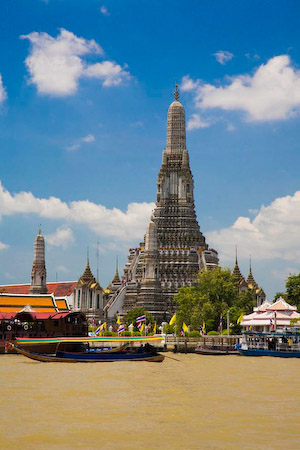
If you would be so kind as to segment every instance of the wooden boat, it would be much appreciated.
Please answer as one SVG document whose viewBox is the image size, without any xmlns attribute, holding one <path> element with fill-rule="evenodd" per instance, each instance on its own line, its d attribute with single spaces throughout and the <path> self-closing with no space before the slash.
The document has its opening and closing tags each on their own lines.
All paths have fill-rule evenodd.
<svg viewBox="0 0 300 450">
<path fill-rule="evenodd" d="M 129 361 L 137 361 L 160 362 L 164 361 L 164 356 L 157 353 L 155 348 L 149 345 L 144 347 L 124 349 L 124 350 L 114 352 L 108 351 L 88 352 L 90 351 L 76 352 L 69 352 L 57 350 L 55 355 L 51 355 L 26 351 L 14 344 L 11 344 L 18 353 L 30 359 L 41 362 L 62 362 L 66 363 L 85 362 L 98 362 Z"/>
<path fill-rule="evenodd" d="M 267 356 L 289 358 L 300 358 L 300 333 L 296 330 L 291 329 L 278 332 L 265 333 L 261 332 L 245 332 L 241 346 L 239 350 L 240 354 L 244 356 Z"/>
<path fill-rule="evenodd" d="M 207 347 L 196 347 L 195 352 L 195 353 L 203 355 L 228 355 L 235 355 L 239 354 L 239 351 L 236 349 L 232 349 Z"/>
</svg>

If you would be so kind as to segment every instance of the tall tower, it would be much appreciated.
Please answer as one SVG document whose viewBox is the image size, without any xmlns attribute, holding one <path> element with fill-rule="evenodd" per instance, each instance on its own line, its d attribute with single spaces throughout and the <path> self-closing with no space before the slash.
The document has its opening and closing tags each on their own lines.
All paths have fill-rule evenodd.
<svg viewBox="0 0 300 450">
<path fill-rule="evenodd" d="M 200 269 L 212 269 L 218 265 L 218 255 L 215 250 L 209 249 L 201 232 L 196 217 L 194 201 L 194 184 L 189 161 L 189 155 L 186 144 L 185 110 L 179 99 L 179 92 L 176 84 L 174 95 L 174 100 L 169 107 L 167 119 L 167 136 L 166 145 L 162 155 L 162 164 L 158 176 L 156 206 L 145 237 L 145 242 L 141 242 L 139 248 L 131 249 L 125 269 L 125 279 L 129 282 L 124 305 L 124 312 L 138 306 L 143 306 L 148 312 L 153 312 L 157 319 L 166 320 L 176 309 L 174 298 L 181 286 L 190 286 L 195 280 Z M 157 242 L 153 248 L 149 249 L 149 239 L 151 235 Z M 151 298 L 151 304 L 146 301 L 147 286 L 149 287 L 148 292 Z M 160 285 L 160 289 L 154 288 L 154 281 Z M 153 277 L 153 268 L 157 269 Z"/>
<path fill-rule="evenodd" d="M 32 294 L 47 294 L 46 277 L 45 252 L 45 243 L 44 238 L 42 235 L 40 228 L 36 237 L 34 245 L 34 257 L 31 274 L 31 284 L 29 292 Z"/>
</svg>

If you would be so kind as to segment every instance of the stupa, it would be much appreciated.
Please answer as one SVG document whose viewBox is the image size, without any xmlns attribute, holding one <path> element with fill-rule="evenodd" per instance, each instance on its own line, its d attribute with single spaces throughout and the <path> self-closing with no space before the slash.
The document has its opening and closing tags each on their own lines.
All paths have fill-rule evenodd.
<svg viewBox="0 0 300 450">
<path fill-rule="evenodd" d="M 143 307 L 150 312 L 159 320 L 166 320 L 176 309 L 174 298 L 180 287 L 192 285 L 201 269 L 211 269 L 218 266 L 218 254 L 214 249 L 209 249 L 197 221 L 194 202 L 194 183 L 189 161 L 189 155 L 186 145 L 186 136 L 185 113 L 183 105 L 179 100 L 179 92 L 176 84 L 174 95 L 174 100 L 169 107 L 167 121 L 167 138 L 166 147 L 163 151 L 161 168 L 158 175 L 156 205 L 144 240 L 138 247 L 130 249 L 127 263 L 124 272 L 123 287 L 115 297 L 111 299 L 106 309 L 109 318 L 110 312 L 121 311 L 126 312 L 133 308 Z"/>
</svg>

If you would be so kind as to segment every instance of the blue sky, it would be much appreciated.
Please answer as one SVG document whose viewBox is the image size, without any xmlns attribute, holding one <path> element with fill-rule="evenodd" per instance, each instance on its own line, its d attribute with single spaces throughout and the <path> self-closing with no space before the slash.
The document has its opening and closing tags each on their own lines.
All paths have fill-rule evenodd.
<svg viewBox="0 0 300 450">
<path fill-rule="evenodd" d="M 271 300 L 275 292 L 284 288 L 284 281 L 288 273 L 299 272 L 300 251 L 299 238 L 300 212 L 299 176 L 300 38 L 300 20 L 296 2 L 251 0 L 205 1 L 84 0 L 2 0 L 0 5 L 1 73 L 0 94 L 0 181 L 0 284 L 29 282 L 34 238 L 40 223 L 47 240 L 47 268 L 49 281 L 77 279 L 84 269 L 88 245 L 92 269 L 96 272 L 96 242 L 100 247 L 99 278 L 104 287 L 113 277 L 116 254 L 122 267 L 126 261 L 127 249 L 136 246 L 143 237 L 156 194 L 156 179 L 165 142 L 167 109 L 171 101 L 175 82 L 179 83 L 188 126 L 187 143 L 195 185 L 195 199 L 198 221 L 208 243 L 219 251 L 222 266 L 232 266 L 237 243 L 241 270 L 247 275 L 250 252 L 255 276 Z"/>
</svg>

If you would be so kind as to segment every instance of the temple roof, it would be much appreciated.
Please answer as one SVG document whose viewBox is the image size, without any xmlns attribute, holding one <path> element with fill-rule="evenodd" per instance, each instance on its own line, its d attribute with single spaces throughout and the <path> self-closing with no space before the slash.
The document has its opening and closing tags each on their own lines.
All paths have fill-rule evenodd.
<svg viewBox="0 0 300 450">
<path fill-rule="evenodd" d="M 64 297 L 72 295 L 73 292 L 77 284 L 77 281 L 70 281 L 66 282 L 51 282 L 46 284 L 47 288 L 47 293 L 52 294 L 56 297 Z M 0 285 L 0 292 L 11 294 L 29 294 L 30 284 L 20 284 L 16 285 Z"/>
<path fill-rule="evenodd" d="M 245 280 L 239 268 L 238 264 L 237 253 L 237 248 L 236 250 L 236 254 L 235 265 L 233 271 L 233 275 L 234 277 L 239 283 L 244 282 L 245 282 Z"/>
<path fill-rule="evenodd" d="M 250 289 L 255 289 L 255 290 L 259 288 L 258 284 L 256 282 L 252 273 L 251 263 L 251 259 L 250 258 L 250 263 L 249 272 L 247 280 L 248 285 Z"/>
<path fill-rule="evenodd" d="M 26 312 L 33 312 L 54 313 L 58 312 L 58 308 L 53 295 L 29 295 L 23 294 L 24 295 L 0 293 L 0 313 L 14 313 L 23 311 Z"/>
<path fill-rule="evenodd" d="M 87 262 L 86 267 L 82 275 L 79 279 L 77 285 L 81 287 L 82 286 L 86 285 L 91 289 L 97 290 L 101 290 L 102 289 L 99 283 L 93 275 L 89 264 L 89 259 L 87 259 Z"/>
</svg>

